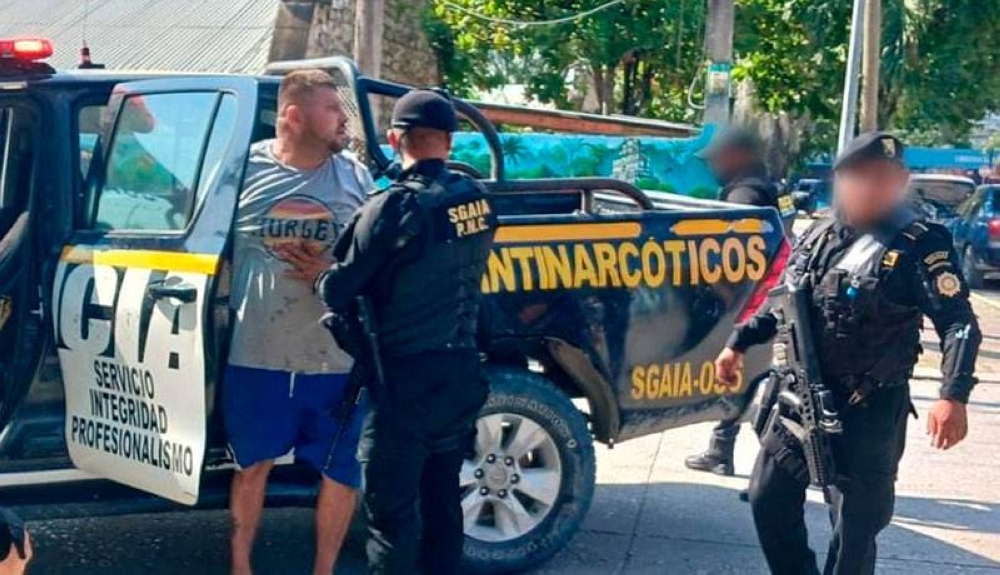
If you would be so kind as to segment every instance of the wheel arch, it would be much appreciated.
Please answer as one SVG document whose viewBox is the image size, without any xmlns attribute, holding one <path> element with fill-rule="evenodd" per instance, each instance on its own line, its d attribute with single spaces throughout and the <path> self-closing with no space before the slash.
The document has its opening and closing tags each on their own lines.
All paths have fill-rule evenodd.
<svg viewBox="0 0 1000 575">
<path fill-rule="evenodd" d="M 549 374 L 545 374 L 564 391 L 570 391 L 587 400 L 590 410 L 588 418 L 591 424 L 591 432 L 595 440 L 612 445 L 620 434 L 620 412 L 612 385 L 594 364 L 589 355 L 583 350 L 560 338 L 550 337 L 508 339 L 501 344 L 504 351 L 500 357 L 510 358 L 514 354 L 524 359 L 531 358 L 543 361 L 549 369 L 556 369 L 559 377 L 554 378 Z"/>
</svg>

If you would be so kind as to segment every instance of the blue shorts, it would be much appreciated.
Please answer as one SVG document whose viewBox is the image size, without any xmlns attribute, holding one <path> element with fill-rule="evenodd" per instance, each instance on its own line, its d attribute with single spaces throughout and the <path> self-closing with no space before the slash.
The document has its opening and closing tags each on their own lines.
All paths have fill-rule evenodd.
<svg viewBox="0 0 1000 575">
<path fill-rule="evenodd" d="M 226 369 L 222 385 L 222 406 L 224 423 L 233 457 L 240 468 L 246 468 L 263 461 L 279 458 L 294 448 L 296 460 L 307 462 L 315 469 L 338 483 L 356 488 L 360 485 L 361 471 L 357 458 L 357 450 L 365 409 L 365 400 L 360 404 L 340 436 L 332 459 L 330 452 L 340 424 L 337 418 L 346 390 L 348 379 L 347 374 L 320 374 L 310 375 L 229 365 Z"/>
</svg>

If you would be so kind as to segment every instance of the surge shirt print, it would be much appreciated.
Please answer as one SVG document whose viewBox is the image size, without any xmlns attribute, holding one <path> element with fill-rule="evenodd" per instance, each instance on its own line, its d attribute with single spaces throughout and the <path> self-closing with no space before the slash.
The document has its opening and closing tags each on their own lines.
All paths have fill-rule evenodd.
<svg viewBox="0 0 1000 575">
<path fill-rule="evenodd" d="M 316 170 L 301 170 L 282 164 L 272 153 L 273 139 L 253 145 L 237 212 L 230 302 L 234 313 L 233 335 L 229 363 L 240 366 L 311 374 L 322 373 L 347 373 L 352 365 L 352 359 L 336 347 L 332 338 L 318 322 L 324 311 L 323 304 L 306 283 L 284 276 L 290 265 L 279 257 L 281 246 L 302 241 L 329 252 L 343 228 L 374 186 L 370 174 L 360 162 L 344 154 L 336 154 Z"/>
</svg>

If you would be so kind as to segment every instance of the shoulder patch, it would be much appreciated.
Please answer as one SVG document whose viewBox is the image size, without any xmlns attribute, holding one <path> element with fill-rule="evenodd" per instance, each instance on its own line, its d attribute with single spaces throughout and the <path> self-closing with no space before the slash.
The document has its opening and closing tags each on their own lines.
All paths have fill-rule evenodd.
<svg viewBox="0 0 1000 575">
<path fill-rule="evenodd" d="M 931 267 L 935 264 L 949 259 L 949 252 L 945 250 L 940 251 L 936 251 L 928 255 L 924 259 L 924 263 Z"/>
<path fill-rule="evenodd" d="M 962 282 L 956 274 L 950 271 L 946 271 L 937 275 L 934 283 L 936 292 L 943 297 L 952 298 L 958 295 L 962 289 Z"/>
<path fill-rule="evenodd" d="M 902 235 L 907 238 L 914 241 L 918 240 L 922 236 L 931 229 L 927 225 L 920 221 L 915 221 L 910 224 L 902 231 Z"/>
<path fill-rule="evenodd" d="M 883 258 L 882 262 L 882 266 L 887 269 L 891 269 L 895 268 L 898 263 L 900 256 L 899 250 L 889 250 Z"/>
</svg>

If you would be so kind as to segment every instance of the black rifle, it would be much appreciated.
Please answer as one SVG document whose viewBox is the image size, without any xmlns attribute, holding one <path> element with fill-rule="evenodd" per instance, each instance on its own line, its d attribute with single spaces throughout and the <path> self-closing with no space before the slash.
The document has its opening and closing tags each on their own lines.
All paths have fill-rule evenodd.
<svg viewBox="0 0 1000 575">
<path fill-rule="evenodd" d="M 823 383 L 816 354 L 810 322 L 811 296 L 807 286 L 798 286 L 787 283 L 769 292 L 770 305 L 779 322 L 779 331 L 774 352 L 775 385 L 779 388 L 777 415 L 779 423 L 801 442 L 807 465 L 811 484 L 824 490 L 824 497 L 829 501 L 837 478 L 837 472 L 830 438 L 843 432 L 842 423 L 834 403 L 834 395 Z"/>
<path fill-rule="evenodd" d="M 343 400 L 338 406 L 334 414 L 339 423 L 331 444 L 324 469 L 330 466 L 336 453 L 341 437 L 353 418 L 361 401 L 365 388 L 375 388 L 375 395 L 385 384 L 373 307 L 370 299 L 366 296 L 358 296 L 355 301 L 355 309 L 346 314 L 327 313 L 321 321 L 332 334 L 339 347 L 354 359 L 354 364 L 348 378 L 348 383 Z"/>
</svg>

